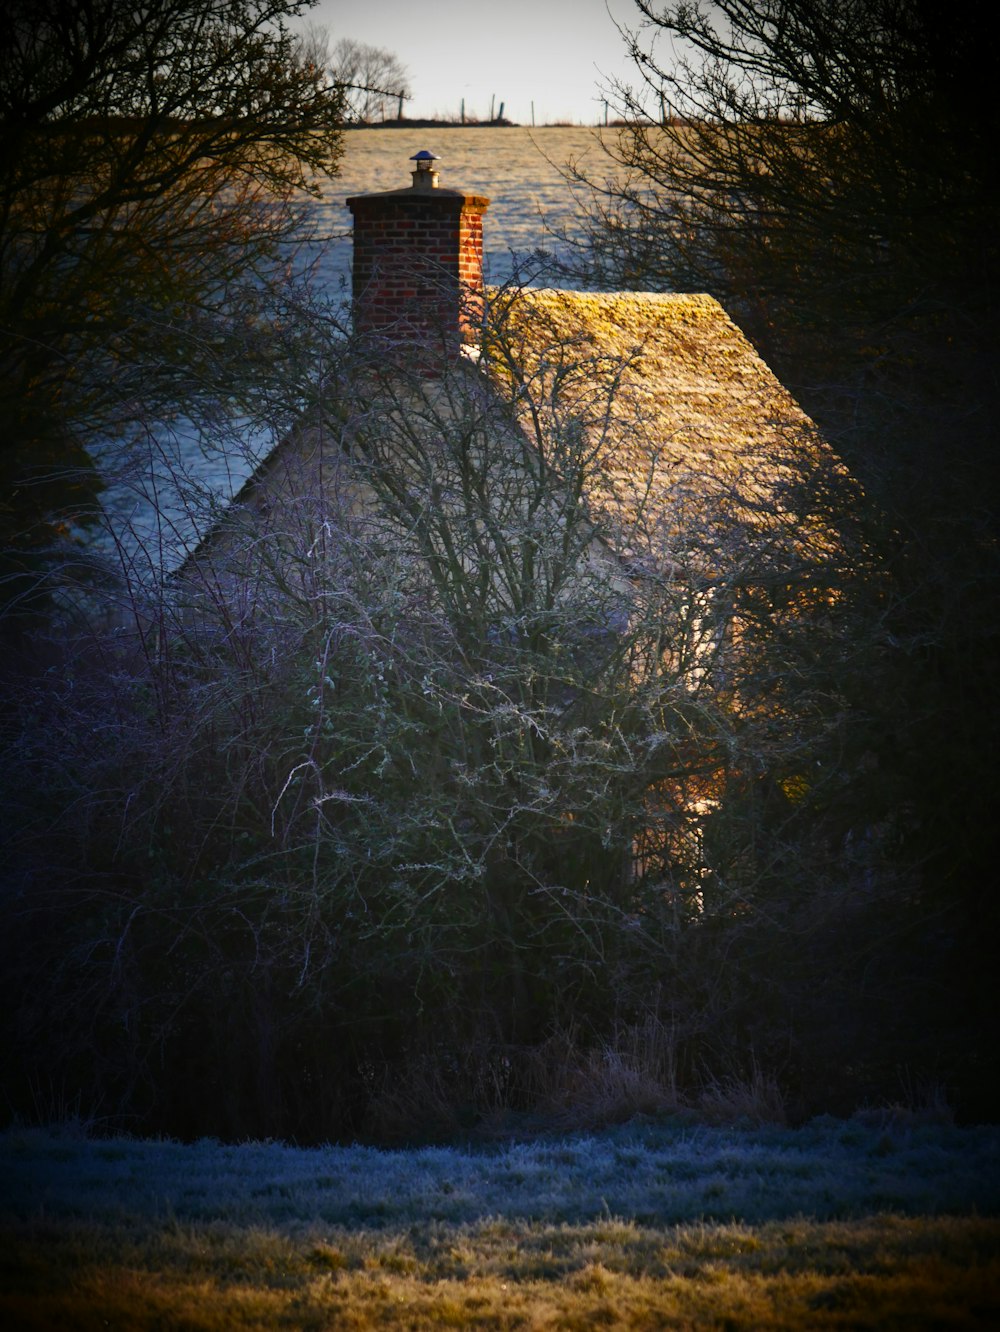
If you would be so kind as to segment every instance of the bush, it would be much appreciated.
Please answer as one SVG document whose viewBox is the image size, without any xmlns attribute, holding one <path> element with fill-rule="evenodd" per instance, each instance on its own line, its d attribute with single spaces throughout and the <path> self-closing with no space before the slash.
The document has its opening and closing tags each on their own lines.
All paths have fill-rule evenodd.
<svg viewBox="0 0 1000 1332">
<path fill-rule="evenodd" d="M 852 987 L 884 954 L 879 931 L 913 909 L 906 883 L 873 882 L 890 828 L 843 826 L 839 794 L 865 767 L 852 725 L 850 689 L 877 657 L 861 597 L 880 597 L 860 553 L 804 552 L 794 486 L 789 481 L 766 529 L 732 521 L 728 494 L 693 505 L 680 483 L 674 513 L 617 501 L 604 482 L 624 424 L 610 412 L 619 370 L 518 321 L 516 305 L 497 300 L 480 370 L 460 365 L 429 382 L 348 342 L 333 347 L 311 427 L 273 458 L 181 570 L 156 588 L 127 587 L 132 623 L 63 622 L 35 643 L 49 669 L 12 672 L 3 769 L 10 831 L 6 984 L 15 1028 L 3 1079 L 9 1105 L 30 1114 L 30 1088 L 57 1086 L 108 1115 L 184 1136 L 403 1136 L 454 1131 L 528 1110 L 583 1124 L 699 1101 L 779 1105 L 775 1076 L 801 1111 L 859 1086 L 814 1059 L 834 1026 L 856 1037 L 865 1095 L 887 1052 L 864 1035 L 872 998 Z M 812 474 L 797 481 L 812 514 L 832 480 Z M 883 1001 L 898 1027 L 907 1009 L 890 976 Z"/>
</svg>

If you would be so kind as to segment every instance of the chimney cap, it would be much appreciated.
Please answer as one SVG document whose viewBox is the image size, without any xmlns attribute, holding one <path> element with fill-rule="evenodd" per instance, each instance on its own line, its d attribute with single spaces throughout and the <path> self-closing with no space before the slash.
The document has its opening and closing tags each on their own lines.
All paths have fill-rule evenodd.
<svg viewBox="0 0 1000 1332">
<path fill-rule="evenodd" d="M 419 151 L 409 159 L 415 165 L 412 174 L 412 189 L 419 192 L 427 192 L 438 188 L 438 174 L 433 165 L 440 159 L 430 151 L 425 149 Z"/>
</svg>

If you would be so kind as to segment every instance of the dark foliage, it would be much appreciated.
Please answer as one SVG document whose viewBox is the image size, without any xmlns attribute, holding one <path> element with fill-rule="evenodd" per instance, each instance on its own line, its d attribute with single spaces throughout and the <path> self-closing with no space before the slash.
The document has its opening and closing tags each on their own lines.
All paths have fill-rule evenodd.
<svg viewBox="0 0 1000 1332">
<path fill-rule="evenodd" d="M 275 318 L 268 283 L 302 217 L 295 200 L 316 190 L 315 179 L 336 169 L 342 96 L 302 59 L 285 22 L 303 8 L 290 0 L 158 0 L 134 9 L 113 0 L 17 0 L 6 7 L 0 51 L 0 604 L 31 606 L 77 525 L 92 519 L 97 478 L 87 446 L 142 428 L 157 414 L 177 415 L 191 401 L 263 373 L 261 329 Z"/>
<path fill-rule="evenodd" d="M 725 0 L 721 3 L 654 5 L 637 0 L 639 27 L 625 34 L 639 75 L 636 85 L 613 89 L 625 126 L 607 145 L 614 169 L 594 182 L 589 246 L 580 263 L 592 281 L 615 286 L 710 290 L 733 311 L 857 475 L 881 516 L 871 534 L 892 588 L 883 610 L 888 653 L 861 696 L 857 713 L 878 780 L 858 783 L 855 798 L 877 819 L 891 814 L 900 830 L 894 859 L 899 872 L 918 874 L 925 900 L 940 911 L 939 939 L 921 942 L 936 957 L 950 953 L 954 1004 L 968 1016 L 965 1034 L 973 1065 L 987 1046 L 996 999 L 991 952 L 997 929 L 994 757 L 1000 736 L 996 667 L 1000 618 L 997 309 L 1000 286 L 1000 196 L 994 163 L 1000 118 L 987 67 L 992 47 L 992 6 L 975 2 L 953 15 L 924 0 Z M 985 1067 L 980 1084 L 984 1102 L 993 1094 Z M 963 1038 L 953 1033 L 935 1038 L 955 1049 Z"/>
</svg>

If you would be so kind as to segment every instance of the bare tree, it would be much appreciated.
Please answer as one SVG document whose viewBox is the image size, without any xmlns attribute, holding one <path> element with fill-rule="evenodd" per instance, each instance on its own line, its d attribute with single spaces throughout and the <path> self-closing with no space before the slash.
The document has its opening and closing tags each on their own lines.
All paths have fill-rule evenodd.
<svg viewBox="0 0 1000 1332">
<path fill-rule="evenodd" d="M 298 57 L 286 21 L 300 9 L 293 0 L 156 0 L 135 10 L 111 0 L 18 2 L 7 8 L 0 60 L 0 401 L 6 425 L 0 459 L 6 499 L 0 514 L 0 545 L 9 548 L 14 589 L 32 577 L 32 551 L 80 518 L 93 498 L 93 474 L 88 485 L 85 443 L 138 426 L 156 411 L 178 412 L 230 349 L 228 373 L 245 382 L 255 373 L 245 352 L 270 319 L 265 311 L 304 217 L 301 204 L 337 166 L 342 96 Z"/>
<path fill-rule="evenodd" d="M 997 270 L 997 198 L 987 170 L 998 118 L 984 78 L 972 74 L 987 47 L 987 5 L 971 5 L 960 24 L 945 21 L 936 5 L 897 0 L 725 0 L 715 5 L 636 2 L 639 23 L 622 31 L 638 77 L 608 89 L 625 128 L 604 140 L 618 173 L 594 183 L 601 205 L 595 215 L 594 260 L 608 265 L 607 280 L 651 286 L 698 283 L 741 303 L 780 302 L 799 323 L 821 323 L 827 336 L 855 335 L 872 322 L 948 308 L 957 327 L 989 307 Z"/>
<path fill-rule="evenodd" d="M 345 91 L 349 117 L 365 124 L 384 120 L 397 114 L 403 102 L 411 97 L 407 69 L 394 53 L 386 49 L 345 37 L 338 40 L 330 52 L 328 66 L 337 85 Z"/>
<path fill-rule="evenodd" d="M 881 781 L 864 799 L 898 823 L 899 868 L 918 866 L 928 894 L 949 902 L 962 926 L 952 951 L 955 983 L 983 1028 L 964 1045 L 989 1044 L 991 947 L 999 928 L 996 895 L 986 887 L 993 875 L 990 755 L 1000 742 L 1000 709 L 991 679 L 1000 611 L 997 420 L 1000 405 L 994 316 L 1000 284 L 1000 202 L 994 160 L 1000 126 L 989 66 L 994 44 L 991 6 L 978 0 L 955 13 L 923 0 L 719 0 L 718 4 L 636 2 L 636 23 L 622 29 L 636 76 L 609 91 L 625 126 L 604 138 L 612 169 L 576 173 L 591 178 L 590 236 L 582 264 L 591 281 L 613 286 L 711 290 L 736 313 L 869 489 L 887 517 L 871 536 L 895 582 L 886 610 L 891 686 L 869 698 L 868 736 Z"/>
</svg>

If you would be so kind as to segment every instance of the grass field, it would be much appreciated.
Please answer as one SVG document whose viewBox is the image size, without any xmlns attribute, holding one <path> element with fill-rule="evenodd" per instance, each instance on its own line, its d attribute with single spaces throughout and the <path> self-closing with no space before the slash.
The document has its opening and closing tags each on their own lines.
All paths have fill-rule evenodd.
<svg viewBox="0 0 1000 1332">
<path fill-rule="evenodd" d="M 0 1137 L 0 1326 L 37 1329 L 486 1328 L 994 1328 L 1000 1326 L 1000 1130 L 825 1118 L 796 1130 L 711 1128 L 680 1122 L 639 1122 L 597 1135 L 552 1137 L 461 1149 L 434 1146 L 390 1153 L 356 1146 L 304 1150 L 273 1143 L 238 1145 L 90 1138 L 63 1131 L 13 1130 Z"/>
</svg>

